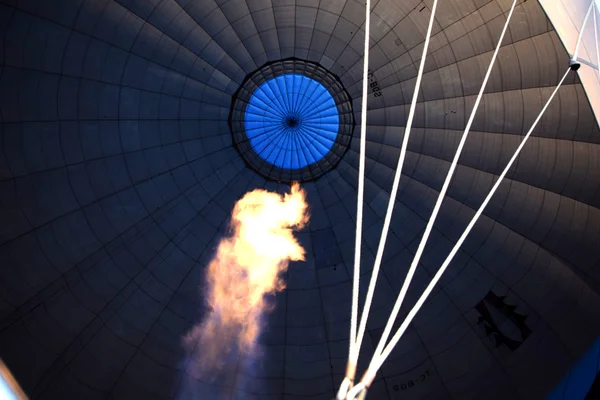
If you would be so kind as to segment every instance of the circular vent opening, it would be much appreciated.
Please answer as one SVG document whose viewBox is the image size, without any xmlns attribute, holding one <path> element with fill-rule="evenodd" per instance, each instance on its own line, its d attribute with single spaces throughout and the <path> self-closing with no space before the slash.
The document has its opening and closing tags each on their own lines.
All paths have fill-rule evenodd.
<svg viewBox="0 0 600 400">
<path fill-rule="evenodd" d="M 354 127 L 354 121 L 351 100 L 339 79 L 318 64 L 297 59 L 288 59 L 267 64 L 247 76 L 233 98 L 229 122 L 235 146 L 248 166 L 270 180 L 285 182 L 314 180 L 336 166 L 349 147 Z"/>
</svg>

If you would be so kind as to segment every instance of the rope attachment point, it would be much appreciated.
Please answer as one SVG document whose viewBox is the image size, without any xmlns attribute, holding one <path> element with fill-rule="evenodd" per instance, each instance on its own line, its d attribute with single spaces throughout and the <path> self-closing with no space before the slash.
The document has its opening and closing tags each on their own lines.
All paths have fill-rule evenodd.
<svg viewBox="0 0 600 400">
<path fill-rule="evenodd" d="M 353 382 L 347 377 L 345 377 L 338 391 L 336 399 L 339 400 L 343 400 L 347 397 L 348 392 L 352 386 Z"/>
<path fill-rule="evenodd" d="M 360 383 L 353 387 L 348 393 L 345 399 L 346 400 L 364 400 L 366 397 L 366 393 L 368 388 L 361 382 Z"/>
<path fill-rule="evenodd" d="M 356 373 L 357 365 L 349 360 L 347 364 L 346 373 L 345 377 L 341 385 L 337 395 L 337 400 L 341 400 L 345 399 L 349 391 L 353 386 L 354 381 Z"/>
</svg>

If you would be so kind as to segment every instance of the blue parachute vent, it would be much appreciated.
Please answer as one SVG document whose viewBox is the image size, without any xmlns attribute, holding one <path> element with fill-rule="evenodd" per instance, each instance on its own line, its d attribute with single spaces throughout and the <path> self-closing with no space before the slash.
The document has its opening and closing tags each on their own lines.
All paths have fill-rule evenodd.
<svg viewBox="0 0 600 400">
<path fill-rule="evenodd" d="M 252 146 L 257 154 L 273 165 L 285 169 L 298 169 L 317 162 L 329 152 L 335 141 L 339 130 L 339 116 L 335 102 L 332 96 L 324 86 L 315 80 L 299 74 L 285 74 L 264 82 L 253 94 L 245 111 L 245 130 Z"/>
<path fill-rule="evenodd" d="M 338 79 L 319 65 L 296 59 L 288 59 L 266 65 L 248 76 L 233 98 L 229 121 L 235 145 L 248 166 L 269 179 L 284 182 L 314 180 L 335 166 L 348 149 L 354 128 L 354 120 L 350 98 Z"/>
</svg>

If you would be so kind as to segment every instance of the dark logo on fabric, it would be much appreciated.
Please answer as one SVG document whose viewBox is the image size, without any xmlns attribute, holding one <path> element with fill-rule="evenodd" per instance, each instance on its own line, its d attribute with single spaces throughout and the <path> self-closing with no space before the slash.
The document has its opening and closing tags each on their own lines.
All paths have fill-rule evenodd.
<svg viewBox="0 0 600 400">
<path fill-rule="evenodd" d="M 505 296 L 497 296 L 491 291 L 476 305 L 475 309 L 479 312 L 478 325 L 483 325 L 487 335 L 495 344 L 496 348 L 504 345 L 512 351 L 514 351 L 531 335 L 531 330 L 526 324 L 527 316 L 520 314 L 516 312 L 517 305 L 510 305 L 505 302 Z"/>
</svg>

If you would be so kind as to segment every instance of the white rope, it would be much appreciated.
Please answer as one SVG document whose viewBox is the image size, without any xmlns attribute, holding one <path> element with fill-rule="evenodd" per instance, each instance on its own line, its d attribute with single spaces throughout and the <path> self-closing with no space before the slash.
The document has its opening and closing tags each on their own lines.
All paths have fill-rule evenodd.
<svg viewBox="0 0 600 400">
<path fill-rule="evenodd" d="M 579 33 L 574 54 L 572 59 L 575 61 L 578 61 L 579 52 L 581 43 L 585 28 L 587 24 L 589 17 L 594 6 L 595 0 L 591 0 L 591 2 L 586 15 Z"/>
<path fill-rule="evenodd" d="M 366 20 L 365 25 L 364 53 L 363 62 L 363 78 L 361 110 L 360 147 L 358 180 L 357 213 L 354 260 L 353 281 L 351 314 L 349 354 L 346 376 L 340 387 L 337 397 L 339 400 L 344 399 L 353 382 L 356 369 L 356 362 L 359 351 L 356 344 L 360 271 L 360 264 L 362 240 L 363 205 L 364 199 L 364 178 L 366 143 L 367 103 L 368 89 L 369 52 L 370 32 L 370 10 L 371 4 L 370 0 L 366 0 L 365 15 Z"/>
<path fill-rule="evenodd" d="M 440 191 L 435 205 L 408 272 L 396 302 L 390 315 L 381 338 L 375 351 L 374 357 L 381 355 L 390 333 L 401 307 L 417 267 L 419 263 L 440 209 L 446 193 L 451 181 L 459 159 L 484 93 L 484 91 L 492 71 L 517 2 L 517 0 L 514 0 L 487 71 L 468 121 L 442 187 Z"/>
<path fill-rule="evenodd" d="M 501 174 L 498 178 L 493 187 L 479 208 L 463 233 L 426 289 L 408 315 L 381 355 L 372 359 L 371 363 L 365 375 L 362 380 L 367 386 L 374 378 L 376 373 L 387 358 L 404 333 L 411 322 L 422 306 L 445 271 L 460 247 L 470 232 L 511 167 L 552 101 L 568 75 L 571 68 L 569 68 L 558 85 L 555 89 L 517 149 Z"/>
<path fill-rule="evenodd" d="M 366 0 L 366 17 L 365 38 L 363 72 L 363 84 L 362 91 L 360 145 L 358 194 L 357 205 L 357 217 L 355 247 L 354 262 L 353 290 L 351 328 L 351 339 L 350 343 L 351 355 L 357 353 L 356 344 L 359 284 L 362 231 L 362 219 L 363 209 L 364 187 L 365 154 L 366 150 L 366 133 L 367 111 L 368 81 L 369 53 L 370 15 L 370 0 Z"/>
<path fill-rule="evenodd" d="M 351 388 L 352 382 L 349 377 L 345 377 L 338 391 L 337 395 L 337 399 L 340 400 L 346 399 L 348 393 Z"/>
<path fill-rule="evenodd" d="M 360 322 L 354 356 L 350 361 L 356 364 L 367 322 L 379 270 L 386 241 L 400 178 L 413 121 L 426 59 L 427 52 L 433 27 L 438 0 L 434 0 L 432 10 L 420 65 L 415 86 L 411 105 L 397 167 L 388 206 L 378 250 L 367 293 L 364 307 Z"/>
<path fill-rule="evenodd" d="M 362 382 L 360 383 L 359 383 L 350 390 L 347 395 L 346 400 L 355 400 L 360 393 L 364 390 L 365 390 L 365 386 Z"/>
</svg>

